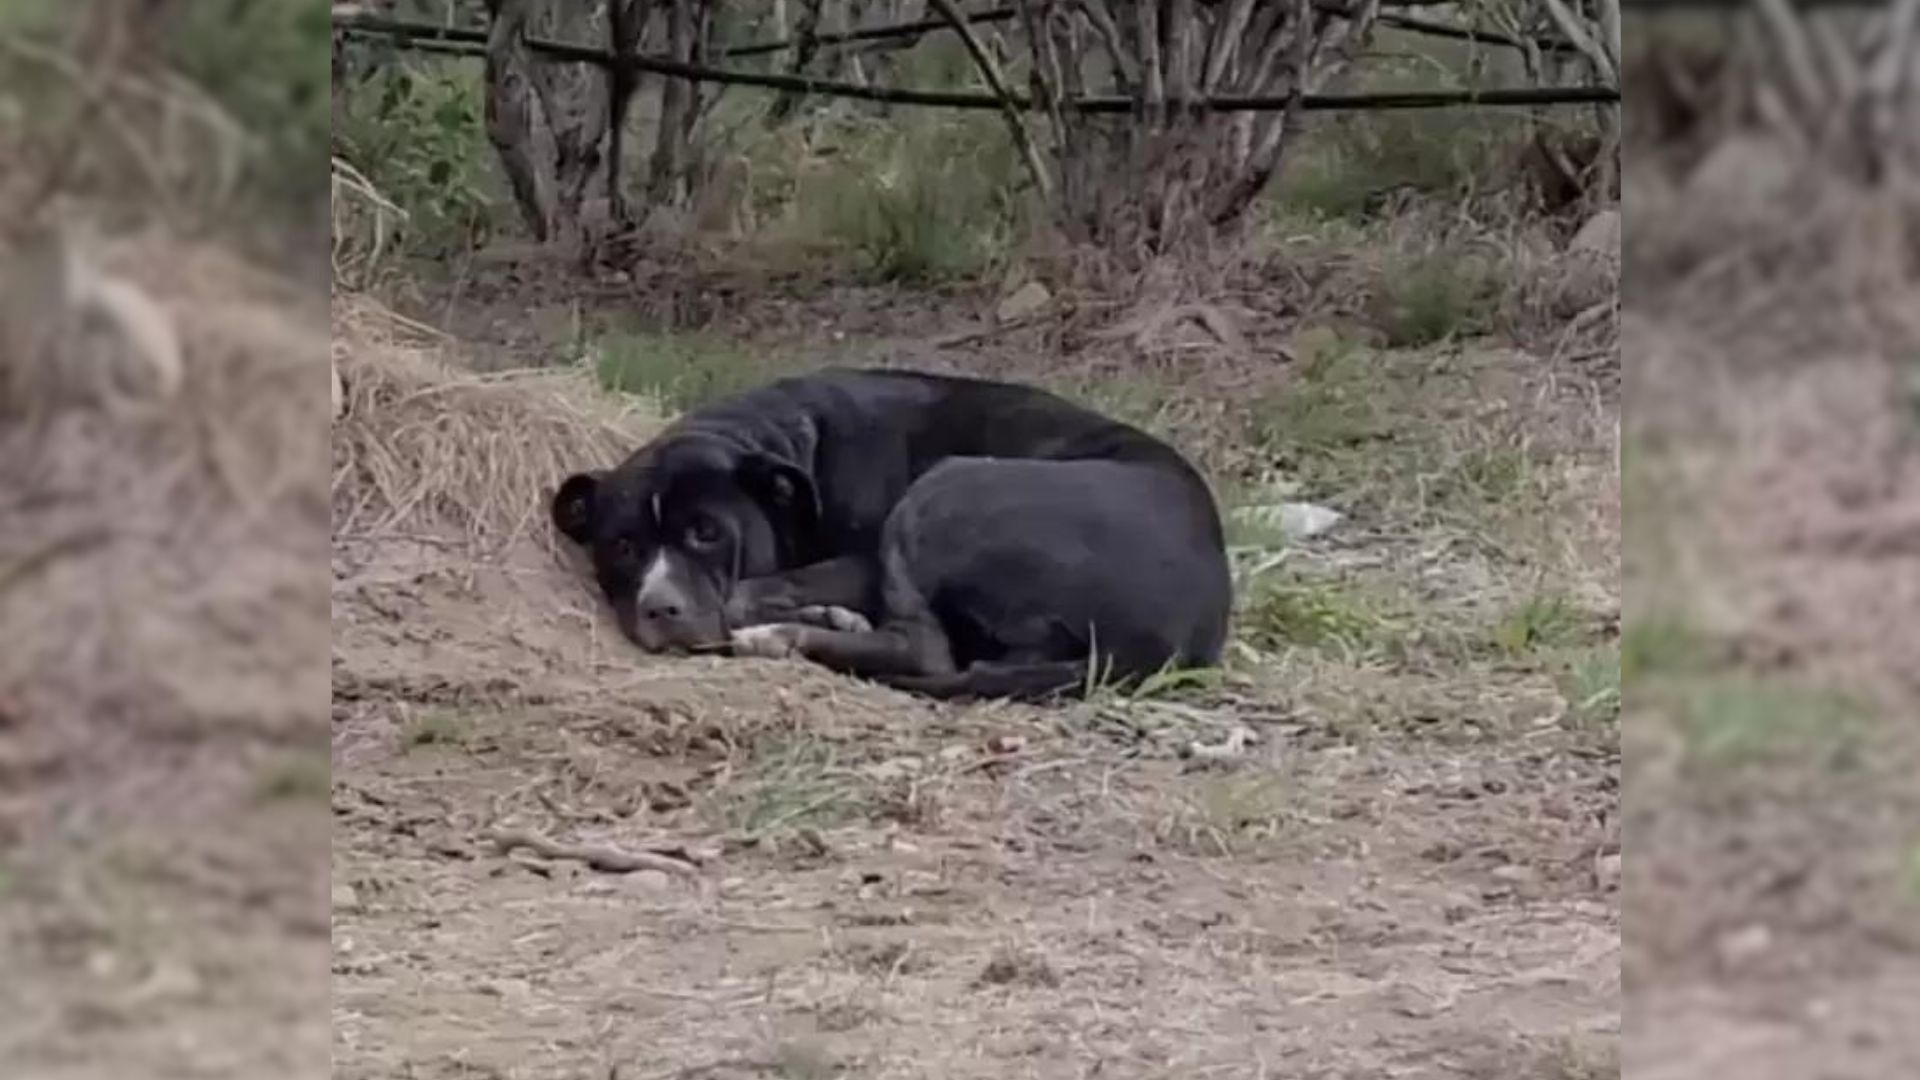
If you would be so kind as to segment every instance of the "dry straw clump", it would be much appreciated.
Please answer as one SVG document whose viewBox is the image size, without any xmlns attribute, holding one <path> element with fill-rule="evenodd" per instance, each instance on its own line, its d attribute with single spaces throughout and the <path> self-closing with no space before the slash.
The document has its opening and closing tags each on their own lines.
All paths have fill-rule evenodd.
<svg viewBox="0 0 1920 1080">
<path fill-rule="evenodd" d="M 443 357 L 444 338 L 362 297 L 341 297 L 333 302 L 333 359 L 345 392 L 342 414 L 334 426 L 331 495 L 335 536 L 422 535 L 454 530 L 478 552 L 495 551 L 536 531 L 555 483 L 574 470 L 616 462 L 664 424 L 662 418 L 633 402 L 620 403 L 597 389 L 589 372 L 573 368 L 476 375 L 458 370 Z"/>
</svg>

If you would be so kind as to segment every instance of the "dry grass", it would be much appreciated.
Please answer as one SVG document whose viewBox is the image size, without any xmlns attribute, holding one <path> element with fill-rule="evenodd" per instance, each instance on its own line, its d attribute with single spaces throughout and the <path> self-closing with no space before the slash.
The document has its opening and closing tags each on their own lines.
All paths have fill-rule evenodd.
<svg viewBox="0 0 1920 1080">
<path fill-rule="evenodd" d="M 332 495 L 335 535 L 426 533 L 439 526 L 453 527 L 480 550 L 491 550 L 525 535 L 542 516 L 553 486 L 574 470 L 615 463 L 662 423 L 633 404 L 621 406 L 598 393 L 589 374 L 571 370 L 476 376 L 459 373 L 441 358 L 445 341 L 362 298 L 348 297 L 334 301 L 334 359 L 346 387 L 345 416 L 334 426 Z"/>
</svg>

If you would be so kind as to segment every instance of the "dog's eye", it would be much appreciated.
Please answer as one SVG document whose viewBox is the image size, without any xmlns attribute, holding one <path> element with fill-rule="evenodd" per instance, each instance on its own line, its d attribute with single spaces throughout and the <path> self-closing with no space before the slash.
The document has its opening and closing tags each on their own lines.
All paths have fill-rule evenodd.
<svg viewBox="0 0 1920 1080">
<path fill-rule="evenodd" d="M 719 524 L 713 518 L 701 517 L 695 519 L 688 528 L 687 539 L 689 544 L 698 548 L 710 548 L 719 544 L 724 538 L 724 533 Z"/>
<path fill-rule="evenodd" d="M 614 542 L 614 552 L 617 557 L 626 560 L 636 558 L 637 551 L 636 546 L 632 540 L 627 538 L 620 538 Z"/>
</svg>

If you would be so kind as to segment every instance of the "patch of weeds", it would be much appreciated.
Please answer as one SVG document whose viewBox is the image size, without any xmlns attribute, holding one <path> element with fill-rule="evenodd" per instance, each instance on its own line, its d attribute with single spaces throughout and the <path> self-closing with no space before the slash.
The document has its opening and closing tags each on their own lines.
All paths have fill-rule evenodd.
<svg viewBox="0 0 1920 1080">
<path fill-rule="evenodd" d="M 1623 629 L 1620 656 L 1621 678 L 1628 685 L 1665 675 L 1702 673 L 1720 665 L 1726 653 L 1712 638 L 1685 617 L 1672 612 L 1654 612 L 1643 616 L 1629 616 Z"/>
<path fill-rule="evenodd" d="M 1288 646 L 1362 648 L 1381 642 L 1389 628 L 1387 620 L 1364 597 L 1336 583 L 1268 573 L 1251 581 L 1243 595 L 1236 621 L 1239 638 L 1257 648 L 1270 649 Z"/>
<path fill-rule="evenodd" d="M 319 65 L 319 44 L 332 36 L 328 11 L 313 1 L 276 3 L 188 4 L 172 7 L 162 47 L 192 81 L 211 95 L 248 131 L 253 150 L 247 165 L 274 193 L 304 208 L 297 200 L 318 195 L 317 171 L 331 133 L 330 69 Z"/>
<path fill-rule="evenodd" d="M 1586 619 L 1581 610 L 1564 596 L 1556 593 L 1531 595 L 1502 616 L 1490 631 L 1490 642 L 1494 649 L 1510 658 L 1517 658 L 1578 643 L 1586 635 Z"/>
<path fill-rule="evenodd" d="M 1588 726 L 1610 722 L 1618 717 L 1622 700 L 1621 673 L 1621 654 L 1618 646 L 1611 644 L 1578 652 L 1569 660 L 1557 679 L 1558 687 L 1568 705 L 1570 716 L 1577 724 Z"/>
<path fill-rule="evenodd" d="M 1370 321 L 1382 332 L 1389 347 L 1416 348 L 1448 340 L 1487 333 L 1491 327 L 1497 296 L 1492 266 L 1484 258 L 1445 250 L 1394 257 L 1382 268 L 1368 310 Z"/>
<path fill-rule="evenodd" d="M 331 797 L 331 763 L 328 757 L 315 753 L 288 755 L 265 770 L 259 779 L 257 791 L 260 800 L 270 802 L 300 802 L 321 801 Z"/>
<path fill-rule="evenodd" d="M 797 737 L 782 741 L 756 756 L 745 776 L 717 785 L 710 795 L 710 809 L 729 830 L 750 837 L 762 837 L 804 828 L 823 828 L 864 813 L 872 807 L 872 793 L 860 784 L 859 778 L 841 763 L 835 746 L 819 740 Z"/>
<path fill-rule="evenodd" d="M 1508 118 L 1484 115 L 1485 110 L 1434 110 L 1318 118 L 1301 137 L 1298 151 L 1271 189 L 1267 202 L 1273 212 L 1293 211 L 1329 221 L 1366 221 L 1388 208 L 1396 192 L 1457 199 L 1493 179 L 1509 163 L 1525 129 Z M 1404 88 L 1432 89 L 1431 73 L 1420 72 L 1386 82 Z"/>
<path fill-rule="evenodd" d="M 1272 841 L 1282 830 L 1294 804 L 1294 792 L 1283 776 L 1268 770 L 1250 770 L 1224 775 L 1206 776 L 1189 787 L 1181 808 L 1158 828 L 1160 842 L 1191 853 L 1226 858 L 1243 852 L 1248 845 Z"/>
<path fill-rule="evenodd" d="M 810 1041 L 783 1041 L 775 1050 L 771 1073 L 782 1080 L 823 1080 L 844 1075 L 845 1068 L 824 1045 Z"/>
<path fill-rule="evenodd" d="M 1473 449 L 1459 456 L 1434 482 L 1431 494 L 1432 501 L 1450 506 L 1476 509 L 1510 504 L 1534 490 L 1534 459 L 1525 449 L 1511 446 L 1489 446 Z"/>
<path fill-rule="evenodd" d="M 1049 988 L 1058 986 L 1060 981 L 1058 973 L 1045 957 L 1034 951 L 1011 947 L 1002 947 L 996 951 L 982 970 L 975 985 L 988 986 L 1021 986 Z"/>
<path fill-rule="evenodd" d="M 1298 369 L 1284 390 L 1257 402 L 1249 417 L 1250 440 L 1274 453 L 1281 465 L 1300 471 L 1393 434 L 1381 395 L 1381 375 L 1368 352 L 1335 338 L 1296 348 L 1301 354 Z"/>
<path fill-rule="evenodd" d="M 357 168 L 377 190 L 407 214 L 398 228 L 400 246 L 409 253 L 432 258 L 478 245 L 492 225 L 495 181 L 490 171 L 492 156 L 482 121 L 484 98 L 479 73 L 428 61 L 395 60 L 350 83 L 332 135 L 338 154 Z"/>
<path fill-rule="evenodd" d="M 1022 167 L 999 122 L 986 117 L 952 117 L 923 112 L 883 125 L 851 120 L 822 130 L 816 137 L 816 153 L 830 145 L 832 156 L 820 155 L 818 165 L 795 177 L 793 198 L 780 228 L 790 243 L 848 253 L 866 276 L 876 280 L 921 283 L 977 276 L 1004 259 L 1014 239 L 1023 234 L 1026 215 Z"/>
<path fill-rule="evenodd" d="M 778 365 L 735 343 L 696 334 L 648 333 L 611 333 L 599 341 L 594 350 L 593 363 L 598 383 L 610 392 L 649 396 L 670 412 L 685 411 L 763 383 L 773 377 Z"/>
<path fill-rule="evenodd" d="M 1828 767 L 1844 764 L 1869 713 L 1858 701 L 1837 690 L 1801 685 L 1784 680 L 1733 672 L 1713 677 L 1687 680 L 1663 687 L 1662 696 L 1679 717 L 1690 757 L 1697 763 L 1713 766 L 1739 765 L 1763 760 L 1798 759 Z"/>
<path fill-rule="evenodd" d="M 458 747 L 464 745 L 470 733 L 463 719 L 456 713 L 445 710 L 428 710 L 408 716 L 401 726 L 400 736 L 403 745 L 410 748 L 432 746 Z"/>
</svg>

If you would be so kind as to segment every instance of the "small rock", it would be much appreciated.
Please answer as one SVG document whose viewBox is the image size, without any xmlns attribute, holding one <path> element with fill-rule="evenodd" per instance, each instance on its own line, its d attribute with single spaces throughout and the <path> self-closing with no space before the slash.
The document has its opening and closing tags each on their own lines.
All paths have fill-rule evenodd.
<svg viewBox="0 0 1920 1080">
<path fill-rule="evenodd" d="M 134 1002 L 176 1001 L 196 998 L 202 994 L 205 982 L 192 966 L 178 960 L 163 960 L 157 964 L 132 992 L 131 996 Z"/>
<path fill-rule="evenodd" d="M 337 882 L 332 885 L 330 893 L 330 904 L 333 911 L 354 912 L 361 910 L 361 901 L 357 891 L 351 884 L 344 882 Z"/>
<path fill-rule="evenodd" d="M 1491 876 L 1497 880 L 1506 883 L 1516 885 L 1529 884 L 1537 880 L 1537 872 L 1531 868 L 1523 865 L 1513 864 L 1498 866 L 1491 871 Z"/>
<path fill-rule="evenodd" d="M 622 880 L 627 892 L 647 894 L 663 892 L 672 887 L 673 879 L 668 873 L 656 870 L 638 870 L 623 876 Z"/>
<path fill-rule="evenodd" d="M 1765 924 L 1756 923 L 1722 935 L 1717 944 L 1717 952 L 1722 963 L 1730 967 L 1737 967 L 1752 962 L 1772 949 L 1773 941 L 1771 931 Z"/>
<path fill-rule="evenodd" d="M 1016 321 L 1032 316 L 1045 309 L 1052 302 L 1051 292 L 1038 281 L 1029 281 L 1000 302 L 996 311 L 997 318 L 1003 323 Z"/>
<path fill-rule="evenodd" d="M 990 754 L 1005 755 L 1017 754 L 1024 750 L 1027 744 L 1026 737 L 1018 735 L 994 735 L 987 740 L 986 748 Z"/>
<path fill-rule="evenodd" d="M 1781 140 L 1754 134 L 1742 134 L 1725 139 L 1701 160 L 1685 181 L 1688 194 L 1723 208 L 1730 204 L 1736 209 L 1754 208 L 1788 193 L 1802 165 L 1800 157 Z"/>
<path fill-rule="evenodd" d="M 1609 208 L 1596 213 L 1585 222 L 1571 240 L 1568 246 L 1568 251 L 1618 258 L 1621 250 L 1622 221 L 1618 209 Z"/>
<path fill-rule="evenodd" d="M 1211 744 L 1191 741 L 1180 749 L 1181 757 L 1204 761 L 1227 761 L 1236 759 L 1243 755 L 1248 747 L 1259 742 L 1258 733 L 1243 725 L 1238 725 L 1229 731 L 1220 743 Z"/>
<path fill-rule="evenodd" d="M 1275 529 L 1287 540 L 1303 540 L 1325 533 L 1344 520 L 1344 514 L 1331 508 L 1308 502 L 1282 502 L 1274 504 L 1241 507 L 1234 512 L 1236 517 L 1248 523 Z"/>
<path fill-rule="evenodd" d="M 1601 855 L 1596 861 L 1595 870 L 1596 887 L 1602 891 L 1616 891 L 1620 886 L 1623 869 L 1621 853 Z"/>
<path fill-rule="evenodd" d="M 532 995 L 532 985 L 525 980 L 512 978 L 498 978 L 481 983 L 477 988 L 480 993 L 490 996 L 511 1000 L 524 1000 Z"/>
</svg>

